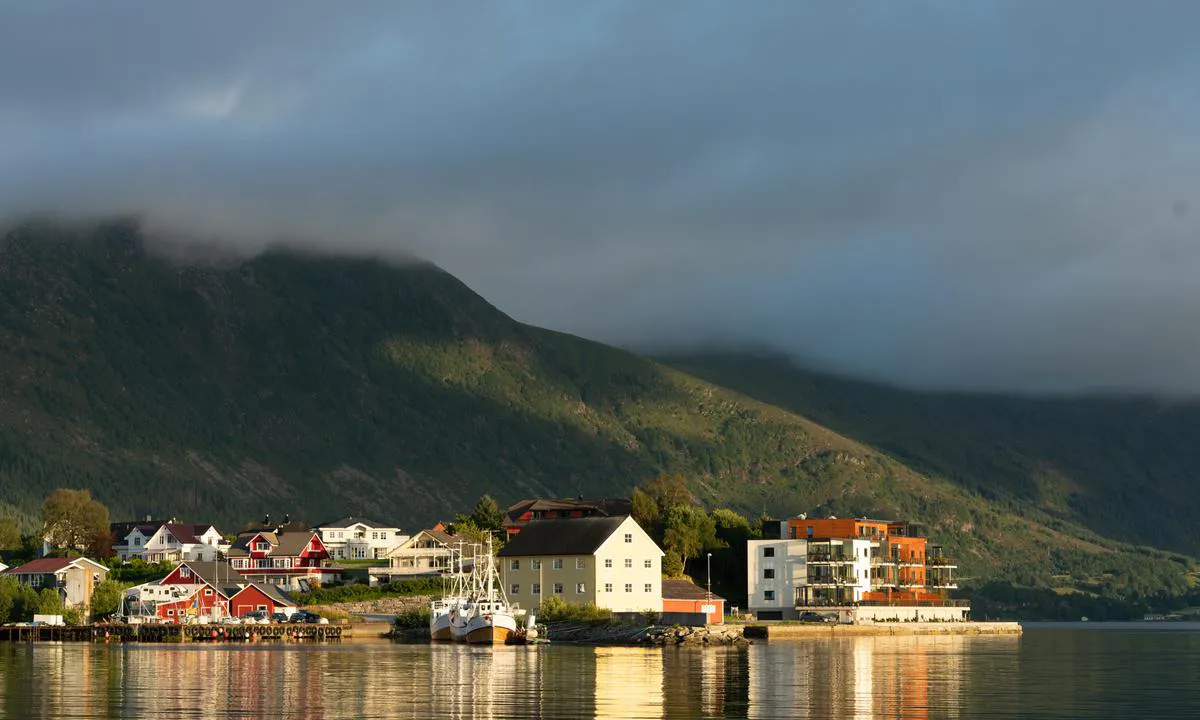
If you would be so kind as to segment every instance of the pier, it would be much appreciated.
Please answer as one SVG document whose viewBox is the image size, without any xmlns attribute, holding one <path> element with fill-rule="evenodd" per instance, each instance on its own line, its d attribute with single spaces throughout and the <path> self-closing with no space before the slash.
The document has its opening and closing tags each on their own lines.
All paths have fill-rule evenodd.
<svg viewBox="0 0 1200 720">
<path fill-rule="evenodd" d="M 343 638 L 343 628 L 339 625 L 189 625 L 147 624 L 137 625 L 112 624 L 71 626 L 38 625 L 0 626 L 0 642 L 140 642 L 147 643 L 299 641 L 335 641 Z"/>
<path fill-rule="evenodd" d="M 1022 629 L 1018 622 L 987 622 L 968 621 L 964 622 L 901 622 L 848 624 L 838 623 L 762 623 L 745 625 L 744 636 L 749 639 L 772 640 L 784 639 L 864 636 L 913 635 L 1021 635 Z"/>
</svg>

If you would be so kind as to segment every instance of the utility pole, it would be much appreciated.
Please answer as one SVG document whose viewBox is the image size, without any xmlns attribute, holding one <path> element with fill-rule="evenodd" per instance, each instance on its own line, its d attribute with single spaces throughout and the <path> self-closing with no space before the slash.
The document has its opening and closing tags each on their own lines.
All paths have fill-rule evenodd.
<svg viewBox="0 0 1200 720">
<path fill-rule="evenodd" d="M 710 551 L 707 555 L 707 579 L 706 600 L 711 601 L 711 560 L 712 554 Z"/>
</svg>

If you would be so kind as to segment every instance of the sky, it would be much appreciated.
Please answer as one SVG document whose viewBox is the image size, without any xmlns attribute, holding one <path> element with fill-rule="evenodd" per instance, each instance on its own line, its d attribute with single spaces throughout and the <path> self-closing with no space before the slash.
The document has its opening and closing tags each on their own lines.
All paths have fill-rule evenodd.
<svg viewBox="0 0 1200 720">
<path fill-rule="evenodd" d="M 673 352 L 711 346 L 776 348 L 813 367 L 917 388 L 1038 393 L 1129 391 L 1183 397 L 1200 393 L 1200 48 L 1200 2 L 1156 0 L 757 2 L 353 2 L 279 1 L 179 3 L 41 0 L 0 5 L 0 218 L 47 212 L 73 216 L 135 213 L 160 235 L 258 248 L 281 242 L 337 252 L 419 256 L 436 262 L 519 320 L 646 351 Z"/>
</svg>

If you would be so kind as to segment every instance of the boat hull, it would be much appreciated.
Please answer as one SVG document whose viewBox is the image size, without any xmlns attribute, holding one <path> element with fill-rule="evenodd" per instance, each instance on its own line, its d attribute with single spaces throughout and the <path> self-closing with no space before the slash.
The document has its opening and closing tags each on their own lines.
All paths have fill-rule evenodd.
<svg viewBox="0 0 1200 720">
<path fill-rule="evenodd" d="M 514 640 L 514 631 L 509 628 L 492 625 L 470 630 L 467 634 L 466 639 L 469 644 L 497 644 L 501 645 L 509 643 Z"/>
<path fill-rule="evenodd" d="M 450 628 L 448 624 L 443 626 L 432 626 L 430 632 L 431 640 L 436 641 L 448 641 L 452 640 Z"/>
<path fill-rule="evenodd" d="M 504 644 L 514 641 L 517 631 L 517 626 L 514 618 L 504 613 L 495 613 L 487 617 L 475 617 L 467 624 L 466 641 L 471 644 Z"/>
</svg>

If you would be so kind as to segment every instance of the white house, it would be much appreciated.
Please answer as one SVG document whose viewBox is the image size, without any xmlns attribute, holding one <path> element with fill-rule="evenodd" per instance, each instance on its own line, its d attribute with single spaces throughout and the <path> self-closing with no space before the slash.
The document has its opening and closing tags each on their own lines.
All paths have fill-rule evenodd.
<svg viewBox="0 0 1200 720">
<path fill-rule="evenodd" d="M 364 518 L 346 517 L 341 519 L 320 524 L 315 529 L 330 554 L 331 559 L 338 560 L 385 559 L 409 538 L 401 532 L 400 528 Z"/>
<path fill-rule="evenodd" d="M 535 520 L 527 523 L 497 554 L 501 578 L 509 600 L 527 609 L 539 606 L 543 598 L 554 595 L 571 604 L 589 603 L 618 612 L 663 612 L 661 561 L 664 553 L 643 529 L 629 516 L 545 520 Z"/>
<path fill-rule="evenodd" d="M 388 558 L 389 564 L 389 575 L 394 576 L 415 575 L 445 572 L 451 568 L 451 560 L 461 540 L 446 533 L 443 525 L 439 522 L 435 527 L 422 530 L 408 538 L 392 551 Z"/>
<path fill-rule="evenodd" d="M 212 562 L 217 560 L 220 554 L 227 552 L 229 547 L 220 532 L 213 525 L 201 524 L 164 523 L 145 541 L 141 557 L 148 562 L 174 562 L 189 561 Z"/>
</svg>

